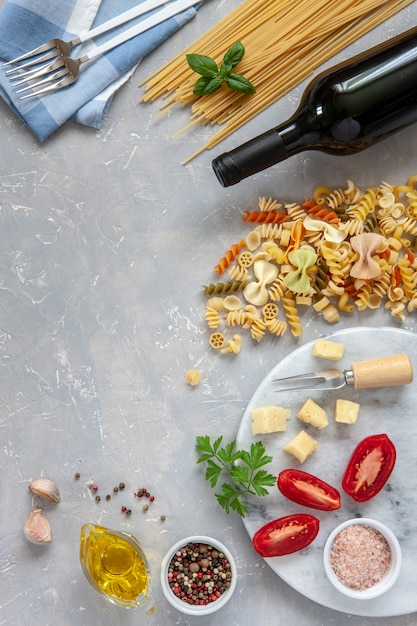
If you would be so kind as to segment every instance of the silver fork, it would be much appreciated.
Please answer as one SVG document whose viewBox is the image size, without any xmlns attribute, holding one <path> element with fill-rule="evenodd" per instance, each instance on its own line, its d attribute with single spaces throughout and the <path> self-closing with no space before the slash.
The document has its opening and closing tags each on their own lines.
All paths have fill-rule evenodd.
<svg viewBox="0 0 417 626">
<path fill-rule="evenodd" d="M 15 92 L 22 93 L 31 90 L 37 89 L 21 97 L 23 99 L 52 92 L 67 86 L 75 82 L 79 75 L 81 66 L 134 37 L 141 33 L 146 31 L 192 6 L 198 4 L 198 0 L 177 0 L 156 13 L 98 47 L 76 59 L 66 56 L 61 56 L 39 68 L 23 71 L 18 81 L 13 83 L 14 86 L 31 83 Z"/>
<path fill-rule="evenodd" d="M 4 66 L 15 65 L 17 66 L 6 71 L 6 75 L 10 75 L 26 68 L 59 58 L 60 56 L 69 57 L 72 49 L 82 43 L 86 42 L 144 14 L 168 2 L 170 0 L 146 0 L 146 1 L 92 29 L 83 32 L 69 42 L 58 38 L 54 38 L 36 48 L 5 63 Z"/>
</svg>

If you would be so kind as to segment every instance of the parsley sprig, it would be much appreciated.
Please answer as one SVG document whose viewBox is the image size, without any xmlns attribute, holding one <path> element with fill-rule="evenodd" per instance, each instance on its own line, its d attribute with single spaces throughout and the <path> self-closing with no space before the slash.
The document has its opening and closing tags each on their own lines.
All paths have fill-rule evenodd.
<svg viewBox="0 0 417 626">
<path fill-rule="evenodd" d="M 208 435 L 197 437 L 196 449 L 200 454 L 197 463 L 207 463 L 205 478 L 210 482 L 212 488 L 216 487 L 221 475 L 226 475 L 228 480 L 221 485 L 221 493 L 215 493 L 217 500 L 228 514 L 232 508 L 244 518 L 248 510 L 242 499 L 245 494 L 264 496 L 268 494 L 266 487 L 276 484 L 277 477 L 260 468 L 271 462 L 273 457 L 265 454 L 265 448 L 261 441 L 251 444 L 249 451 L 237 449 L 237 445 L 235 440 L 221 448 L 222 435 L 213 442 Z"/>
<path fill-rule="evenodd" d="M 193 93 L 198 96 L 210 94 L 219 89 L 225 81 L 230 89 L 247 94 L 255 93 L 256 89 L 250 81 L 239 74 L 232 72 L 232 69 L 240 62 L 244 55 L 245 49 L 241 42 L 237 41 L 225 54 L 219 68 L 214 59 L 206 55 L 194 54 L 186 54 L 187 63 L 192 70 L 201 75 L 194 86 Z"/>
</svg>

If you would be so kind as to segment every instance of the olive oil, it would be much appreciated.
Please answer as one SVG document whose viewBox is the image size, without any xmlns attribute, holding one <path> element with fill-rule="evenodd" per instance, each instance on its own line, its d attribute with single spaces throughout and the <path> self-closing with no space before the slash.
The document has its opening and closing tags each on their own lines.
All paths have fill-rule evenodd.
<svg viewBox="0 0 417 626">
<path fill-rule="evenodd" d="M 128 533 L 113 531 L 101 526 L 86 524 L 81 528 L 80 547 L 80 559 L 85 574 L 90 583 L 111 601 L 126 607 L 139 605 L 147 601 L 150 597 L 151 580 L 146 558 L 137 540 Z"/>
</svg>

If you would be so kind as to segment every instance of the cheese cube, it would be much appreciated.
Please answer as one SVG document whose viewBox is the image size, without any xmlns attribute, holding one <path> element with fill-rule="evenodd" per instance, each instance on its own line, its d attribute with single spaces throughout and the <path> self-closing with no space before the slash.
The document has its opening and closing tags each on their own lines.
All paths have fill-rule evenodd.
<svg viewBox="0 0 417 626">
<path fill-rule="evenodd" d="M 291 415 L 291 410 L 276 406 L 266 406 L 251 411 L 251 425 L 252 435 L 264 434 L 286 430 L 286 425 L 287 419 L 289 419 Z"/>
<path fill-rule="evenodd" d="M 319 446 L 318 442 L 305 431 L 301 431 L 300 433 L 285 445 L 283 449 L 287 452 L 293 456 L 301 463 L 303 463 Z"/>
<path fill-rule="evenodd" d="M 360 404 L 352 401 L 341 399 L 337 399 L 336 401 L 334 417 L 336 422 L 349 424 L 353 424 L 357 421 L 359 412 Z"/>
<path fill-rule="evenodd" d="M 344 344 L 339 343 L 328 340 L 319 339 L 314 343 L 312 354 L 316 357 L 324 358 L 329 360 L 336 361 L 342 357 L 344 353 Z"/>
<path fill-rule="evenodd" d="M 320 429 L 325 428 L 328 424 L 328 417 L 324 409 L 316 403 L 313 399 L 309 398 L 298 411 L 297 416 L 300 420 L 311 425 Z"/>
</svg>

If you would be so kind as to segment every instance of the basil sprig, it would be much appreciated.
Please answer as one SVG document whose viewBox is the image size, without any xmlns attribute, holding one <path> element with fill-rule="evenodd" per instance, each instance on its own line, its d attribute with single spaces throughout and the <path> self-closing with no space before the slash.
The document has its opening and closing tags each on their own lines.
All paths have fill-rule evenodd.
<svg viewBox="0 0 417 626">
<path fill-rule="evenodd" d="M 231 90 L 239 92 L 249 94 L 255 93 L 256 90 L 253 84 L 247 79 L 239 74 L 232 72 L 232 70 L 241 60 L 245 53 L 245 49 L 241 42 L 237 41 L 225 54 L 219 68 L 214 59 L 206 55 L 194 54 L 186 54 L 187 62 L 191 69 L 201 76 L 194 85 L 193 93 L 198 96 L 210 94 L 219 89 L 224 81 Z"/>
</svg>

